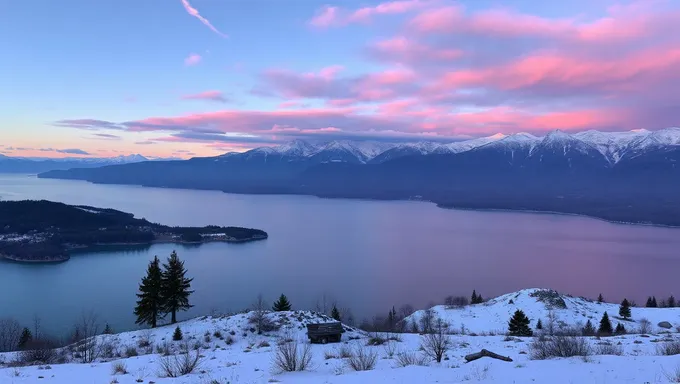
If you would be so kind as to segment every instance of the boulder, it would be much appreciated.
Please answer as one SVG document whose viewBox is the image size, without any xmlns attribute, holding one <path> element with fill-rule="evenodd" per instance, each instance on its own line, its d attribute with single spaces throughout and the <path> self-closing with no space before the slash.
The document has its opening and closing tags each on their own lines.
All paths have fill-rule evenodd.
<svg viewBox="0 0 680 384">
<path fill-rule="evenodd" d="M 672 327 L 671 323 L 666 321 L 662 321 L 657 324 L 659 327 L 667 329 L 671 329 Z"/>
</svg>

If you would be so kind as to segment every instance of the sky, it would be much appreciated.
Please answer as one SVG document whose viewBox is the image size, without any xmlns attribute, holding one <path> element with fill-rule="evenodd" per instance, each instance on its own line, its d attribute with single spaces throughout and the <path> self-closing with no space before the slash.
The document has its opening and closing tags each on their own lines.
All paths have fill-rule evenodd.
<svg viewBox="0 0 680 384">
<path fill-rule="evenodd" d="M 597 130 L 616 131 L 645 128 L 651 131 L 680 124 L 680 0 L 581 0 L 559 1 L 509 0 L 403 0 L 389 1 L 321 0 L 0 0 L 0 154 L 11 156 L 100 157 L 140 153 L 147 156 L 166 157 L 210 156 L 298 139 L 316 140 L 451 141 L 500 133 Z"/>
</svg>

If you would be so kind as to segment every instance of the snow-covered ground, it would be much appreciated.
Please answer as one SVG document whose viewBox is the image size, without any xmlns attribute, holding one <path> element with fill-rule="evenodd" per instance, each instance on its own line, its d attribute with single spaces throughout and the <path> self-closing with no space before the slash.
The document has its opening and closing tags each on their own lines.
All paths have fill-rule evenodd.
<svg viewBox="0 0 680 384">
<path fill-rule="evenodd" d="M 163 355 L 157 353 L 159 346 L 166 345 L 175 352 L 182 342 L 172 341 L 173 326 L 101 336 L 98 341 L 110 343 L 115 353 L 124 355 L 126 349 L 135 348 L 141 356 L 113 358 L 88 364 L 53 364 L 48 367 L 42 366 L 0 368 L 0 383 L 48 383 L 52 384 L 93 383 L 156 383 L 160 384 L 183 383 L 209 384 L 240 383 L 416 383 L 641 383 L 667 383 L 680 367 L 680 356 L 658 356 L 657 347 L 671 340 L 680 342 L 680 335 L 675 333 L 651 333 L 647 335 L 627 335 L 598 339 L 592 336 L 586 339 L 596 352 L 600 344 L 606 343 L 621 349 L 623 356 L 600 355 L 544 360 L 531 360 L 531 344 L 535 338 L 508 338 L 501 336 L 451 335 L 452 346 L 441 363 L 427 362 L 426 366 L 399 367 L 397 356 L 401 353 L 421 354 L 420 348 L 422 336 L 415 334 L 400 334 L 401 340 L 378 346 L 365 346 L 372 335 L 348 328 L 340 344 L 312 345 L 312 368 L 304 372 L 282 373 L 274 369 L 273 361 L 278 341 L 290 337 L 306 342 L 305 323 L 331 320 L 305 311 L 272 313 L 269 317 L 283 326 L 280 330 L 261 335 L 254 332 L 246 314 L 223 317 L 203 317 L 180 323 L 186 341 L 200 345 L 202 358 L 199 368 L 193 373 L 177 378 L 164 378 L 159 365 Z M 516 306 L 507 301 L 519 302 L 530 317 L 538 317 L 548 313 L 543 304 L 530 294 L 536 290 L 525 290 L 463 309 L 449 310 L 442 307 L 434 307 L 447 321 L 465 320 L 467 329 L 487 332 L 502 328 Z M 554 310 L 564 322 L 582 320 L 581 314 L 591 308 L 618 312 L 618 305 L 590 303 L 581 299 L 557 296 L 565 300 L 567 308 Z M 341 348 L 350 349 L 363 348 L 378 355 L 375 370 L 356 372 L 347 367 L 346 359 L 341 358 Z M 640 320 L 642 313 L 651 321 L 667 321 L 677 325 L 679 309 L 654 309 L 632 308 L 633 317 Z M 463 356 L 485 349 L 512 358 L 513 362 L 484 358 L 466 364 Z M 123 364 L 127 373 L 113 374 L 114 364 Z M 11 362 L 15 356 L 11 353 L 0 356 L 6 362 Z M 139 347 L 148 340 L 154 347 Z"/>
</svg>

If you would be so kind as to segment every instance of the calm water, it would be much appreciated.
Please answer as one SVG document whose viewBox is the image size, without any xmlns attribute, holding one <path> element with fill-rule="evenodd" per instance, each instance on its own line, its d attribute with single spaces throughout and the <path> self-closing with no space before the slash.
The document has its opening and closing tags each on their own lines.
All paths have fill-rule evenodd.
<svg viewBox="0 0 680 384">
<path fill-rule="evenodd" d="M 641 301 L 647 294 L 665 297 L 677 289 L 677 272 L 680 268 L 680 230 L 612 224 L 593 219 L 572 216 L 444 210 L 427 203 L 344 200 L 296 196 L 233 195 L 216 192 L 97 185 L 73 181 L 43 180 L 25 176 L 0 175 L 0 199 L 43 199 L 119 209 L 153 221 L 171 225 L 233 225 L 260 228 L 269 232 L 269 240 L 248 244 L 207 244 L 196 247 L 160 245 L 134 250 L 115 250 L 77 255 L 67 262 L 55 265 L 24 265 L 0 261 L 0 316 L 12 316 L 29 325 L 34 314 L 41 316 L 44 329 L 62 334 L 84 310 L 93 310 L 118 330 L 134 328 L 133 310 L 138 283 L 154 254 L 165 258 L 176 248 L 194 280 L 193 309 L 181 317 L 243 309 L 261 292 L 270 302 L 284 291 L 296 308 L 309 308 L 324 295 L 338 301 L 340 307 L 350 307 L 358 320 L 406 303 L 421 307 L 452 294 L 469 294 L 474 287 L 486 297 L 528 287 L 548 287 L 574 294 L 594 297 L 602 291 L 606 298 L 618 300 L 625 296 Z"/>
</svg>

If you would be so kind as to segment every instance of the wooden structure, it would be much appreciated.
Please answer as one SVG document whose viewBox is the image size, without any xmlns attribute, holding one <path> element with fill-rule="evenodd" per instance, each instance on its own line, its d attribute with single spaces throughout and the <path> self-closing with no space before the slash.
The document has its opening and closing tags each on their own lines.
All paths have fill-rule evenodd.
<svg viewBox="0 0 680 384">
<path fill-rule="evenodd" d="M 311 343 L 318 343 L 325 344 L 329 342 L 340 342 L 342 335 L 345 331 L 341 323 L 339 322 L 334 322 L 330 323 L 315 323 L 307 325 L 307 334 L 309 338 Z"/>
</svg>

